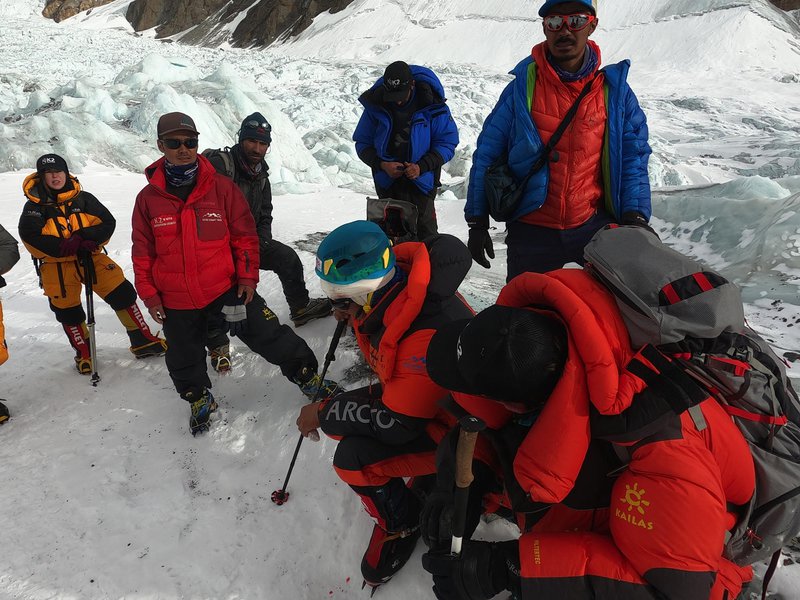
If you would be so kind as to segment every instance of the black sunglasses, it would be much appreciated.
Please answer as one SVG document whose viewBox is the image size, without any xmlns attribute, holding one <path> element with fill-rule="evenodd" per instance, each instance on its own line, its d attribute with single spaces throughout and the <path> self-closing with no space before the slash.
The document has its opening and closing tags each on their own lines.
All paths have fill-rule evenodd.
<svg viewBox="0 0 800 600">
<path fill-rule="evenodd" d="M 175 139 L 169 138 L 171 139 L 162 139 L 161 142 L 169 149 L 174 150 L 178 149 L 182 145 L 189 149 L 193 149 L 197 148 L 198 144 L 198 138 L 190 138 L 183 140 Z"/>
<path fill-rule="evenodd" d="M 331 303 L 334 309 L 344 311 L 348 309 L 352 301 L 348 298 L 340 298 L 342 299 L 331 300 Z"/>
</svg>

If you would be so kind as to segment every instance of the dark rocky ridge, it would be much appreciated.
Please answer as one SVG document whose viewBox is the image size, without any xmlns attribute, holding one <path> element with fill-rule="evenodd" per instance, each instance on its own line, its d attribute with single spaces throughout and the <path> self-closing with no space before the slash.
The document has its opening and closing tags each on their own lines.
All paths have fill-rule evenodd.
<svg viewBox="0 0 800 600">
<path fill-rule="evenodd" d="M 59 22 L 69 18 L 79 13 L 95 7 L 107 4 L 113 0 L 47 0 L 46 4 L 43 10 L 42 15 L 47 18 L 52 18 L 55 22 Z"/>
<path fill-rule="evenodd" d="M 184 43 L 213 46 L 226 41 L 237 47 L 266 46 L 283 36 L 294 36 L 308 27 L 316 16 L 325 11 L 337 12 L 349 5 L 352 0 L 260 0 L 254 6 L 252 0 L 133 0 L 125 16 L 136 30 L 140 31 L 156 27 L 156 38 L 175 36 Z M 226 25 L 235 20 L 243 11 L 247 11 L 246 17 L 242 19 L 231 34 Z"/>
<path fill-rule="evenodd" d="M 182 42 L 197 45 L 215 46 L 227 41 L 235 47 L 264 47 L 282 37 L 293 37 L 309 26 L 315 17 L 324 11 L 339 12 L 354 0 L 260 0 L 253 5 L 253 0 L 134 0 L 128 7 L 126 17 L 136 31 L 140 31 L 155 28 L 157 38 L 174 37 Z M 113 0 L 47 0 L 42 15 L 60 22 L 82 11 L 107 4 Z M 769 0 L 776 6 L 787 11 L 800 10 L 800 0 Z M 227 25 L 237 19 L 244 11 L 248 12 L 231 34 Z"/>
</svg>

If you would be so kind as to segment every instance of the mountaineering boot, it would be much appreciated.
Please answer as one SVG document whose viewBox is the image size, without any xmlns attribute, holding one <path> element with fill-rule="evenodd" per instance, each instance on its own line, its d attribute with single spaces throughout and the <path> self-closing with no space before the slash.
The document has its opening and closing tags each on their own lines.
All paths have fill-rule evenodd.
<svg viewBox="0 0 800 600">
<path fill-rule="evenodd" d="M 401 478 L 394 478 L 384 485 L 377 488 L 360 488 L 356 490 L 362 497 L 362 501 L 367 511 L 377 520 L 361 563 L 361 569 L 365 584 L 375 588 L 387 582 L 406 564 L 413 552 L 420 536 L 419 520 L 421 504 L 417 496 L 407 488 Z"/>
<path fill-rule="evenodd" d="M 10 414 L 8 409 L 3 402 L 0 402 L 0 424 L 2 424 L 9 420 L 10 416 Z"/>
<path fill-rule="evenodd" d="M 301 308 L 290 308 L 290 318 L 295 327 L 299 327 L 315 319 L 326 317 L 332 313 L 333 308 L 331 302 L 326 298 L 315 298 L 310 300 L 306 306 Z"/>
<path fill-rule="evenodd" d="M 88 341 L 89 333 L 85 322 L 80 324 L 72 325 L 62 324 L 64 330 L 68 337 L 70 344 L 76 351 L 75 362 L 78 372 L 83 375 L 87 375 L 91 374 L 93 369 L 91 359 L 91 355 Z"/>
<path fill-rule="evenodd" d="M 201 432 L 208 431 L 210 424 L 210 415 L 217 409 L 217 405 L 211 393 L 208 389 L 204 388 L 198 393 L 192 390 L 185 392 L 182 396 L 186 401 L 190 403 L 191 412 L 190 417 L 190 430 L 193 436 Z"/>
<path fill-rule="evenodd" d="M 327 379 L 323 380 L 317 372 L 308 367 L 303 367 L 295 376 L 291 378 L 291 381 L 300 387 L 301 392 L 312 401 L 317 400 L 323 401 L 333 397 L 344 391 L 335 381 Z"/>
<path fill-rule="evenodd" d="M 160 356 L 164 354 L 167 348 L 166 341 L 151 332 L 138 306 L 135 303 L 126 308 L 116 311 L 117 316 L 126 329 L 131 343 L 130 350 L 136 358 L 144 358 L 154 356 Z"/>
<path fill-rule="evenodd" d="M 216 372 L 223 373 L 228 373 L 232 367 L 229 342 L 213 348 L 208 351 L 212 367 Z"/>
</svg>

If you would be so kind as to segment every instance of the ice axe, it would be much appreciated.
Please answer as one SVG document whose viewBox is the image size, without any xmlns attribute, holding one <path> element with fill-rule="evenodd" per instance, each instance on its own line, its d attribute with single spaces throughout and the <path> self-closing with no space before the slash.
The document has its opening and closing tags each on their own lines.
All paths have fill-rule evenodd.
<svg viewBox="0 0 800 600">
<path fill-rule="evenodd" d="M 274 491 L 271 496 L 272 502 L 279 506 L 283 505 L 288 499 L 290 495 L 286 490 L 291 475 L 303 441 L 304 437 L 301 433 L 297 442 L 290 464 L 288 471 L 284 479 L 284 483 L 281 489 Z M 338 322 L 327 353 L 325 359 L 322 372 L 320 377 L 321 383 L 324 379 L 331 362 L 335 360 L 335 352 L 341 337 L 348 324 L 348 320 L 343 320 Z M 317 389 L 311 403 L 315 403 L 319 398 L 320 391 L 322 386 L 320 385 Z"/>
<path fill-rule="evenodd" d="M 93 298 L 93 288 L 96 278 L 93 260 L 90 253 L 86 252 L 79 257 L 84 269 L 84 280 L 86 296 L 87 329 L 89 334 L 89 339 L 90 357 L 92 365 L 91 384 L 96 387 L 100 379 L 97 369 L 97 361 L 95 331 L 95 320 Z"/>
<path fill-rule="evenodd" d="M 460 430 L 456 450 L 455 481 L 456 487 L 454 495 L 454 510 L 452 528 L 451 553 L 454 557 L 460 555 L 466 524 L 467 510 L 470 487 L 473 480 L 472 464 L 478 433 L 484 429 L 486 425 L 480 418 L 470 415 L 465 415 L 459 419 Z"/>
</svg>

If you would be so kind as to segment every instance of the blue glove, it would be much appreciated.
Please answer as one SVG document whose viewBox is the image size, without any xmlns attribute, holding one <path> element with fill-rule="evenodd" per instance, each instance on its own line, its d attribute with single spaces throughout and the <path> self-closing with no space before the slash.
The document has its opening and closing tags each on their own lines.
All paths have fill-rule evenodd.
<svg viewBox="0 0 800 600">
<path fill-rule="evenodd" d="M 227 324 L 230 335 L 236 337 L 246 333 L 247 329 L 247 310 L 244 304 L 244 298 L 236 295 L 236 290 L 232 289 L 226 295 L 222 309 L 222 313 Z"/>
</svg>

